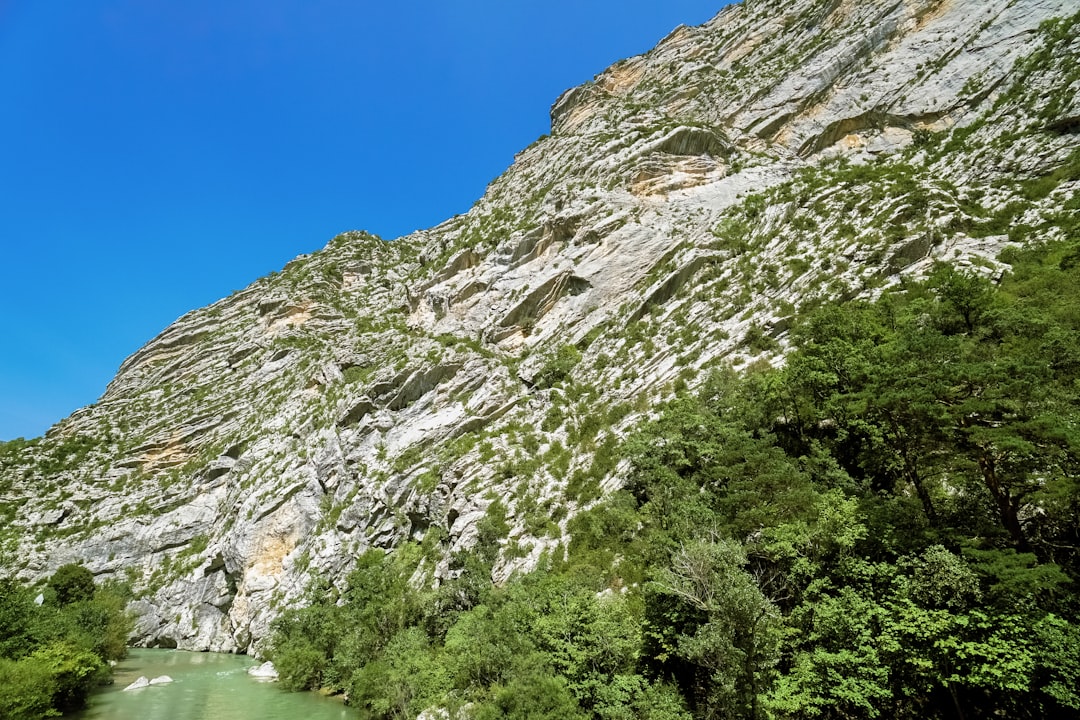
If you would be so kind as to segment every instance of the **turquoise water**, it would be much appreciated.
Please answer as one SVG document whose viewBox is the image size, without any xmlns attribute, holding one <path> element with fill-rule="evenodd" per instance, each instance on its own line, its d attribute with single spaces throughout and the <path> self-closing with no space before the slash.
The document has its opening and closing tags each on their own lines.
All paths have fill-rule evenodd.
<svg viewBox="0 0 1080 720">
<path fill-rule="evenodd" d="M 325 698 L 312 693 L 290 693 L 280 690 L 276 684 L 252 679 L 245 671 L 258 663 L 246 656 L 166 650 L 134 649 L 114 671 L 115 683 L 92 696 L 88 709 L 74 716 L 81 720 L 354 720 L 358 716 L 338 700 Z M 142 676 L 152 679 L 162 675 L 173 677 L 173 683 L 123 692 L 123 688 Z"/>
</svg>

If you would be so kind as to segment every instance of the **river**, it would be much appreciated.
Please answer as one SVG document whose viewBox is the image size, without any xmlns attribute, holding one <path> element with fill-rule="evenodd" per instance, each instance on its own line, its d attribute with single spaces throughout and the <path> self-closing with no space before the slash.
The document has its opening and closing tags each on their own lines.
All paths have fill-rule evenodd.
<svg viewBox="0 0 1080 720">
<path fill-rule="evenodd" d="M 258 663 L 246 656 L 166 650 L 132 649 L 127 658 L 114 669 L 114 684 L 94 694 L 87 709 L 73 716 L 79 720 L 354 720 L 358 716 L 338 700 L 323 697 L 313 693 L 291 693 L 283 691 L 274 683 L 256 680 L 247 674 L 247 669 Z M 123 688 L 142 676 L 153 678 L 163 675 L 173 677 L 173 683 L 124 692 Z"/>
</svg>

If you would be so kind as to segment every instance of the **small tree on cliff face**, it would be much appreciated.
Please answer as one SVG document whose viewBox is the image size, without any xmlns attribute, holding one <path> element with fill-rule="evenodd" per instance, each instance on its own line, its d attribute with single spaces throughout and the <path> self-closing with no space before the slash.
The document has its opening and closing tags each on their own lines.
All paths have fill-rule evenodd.
<svg viewBox="0 0 1080 720">
<path fill-rule="evenodd" d="M 93 598 L 96 588 L 92 573 L 84 566 L 72 563 L 60 566 L 47 583 L 53 589 L 58 605 L 63 606 L 76 602 L 89 600 Z"/>
</svg>

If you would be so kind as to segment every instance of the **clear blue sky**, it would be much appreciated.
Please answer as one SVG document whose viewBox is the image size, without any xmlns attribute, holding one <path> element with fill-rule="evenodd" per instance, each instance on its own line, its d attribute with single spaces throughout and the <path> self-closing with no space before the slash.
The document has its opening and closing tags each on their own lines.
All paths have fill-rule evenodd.
<svg viewBox="0 0 1080 720">
<path fill-rule="evenodd" d="M 493 0 L 368 2 L 337 0 L 0 0 L 0 251 L 0 439 L 37 436 L 75 409 L 97 400 L 123 359 L 184 313 L 226 295 L 349 229 L 363 229 L 391 239 L 465 211 L 522 148 L 548 130 L 548 108 L 561 91 L 585 81 L 619 59 L 646 51 L 678 24 L 700 24 L 719 12 L 725 0 Z"/>
</svg>

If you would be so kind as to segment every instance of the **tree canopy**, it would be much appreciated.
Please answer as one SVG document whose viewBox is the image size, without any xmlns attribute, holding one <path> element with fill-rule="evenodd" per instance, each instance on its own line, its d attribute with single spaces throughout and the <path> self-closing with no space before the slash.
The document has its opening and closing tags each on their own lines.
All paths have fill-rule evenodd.
<svg viewBox="0 0 1080 720">
<path fill-rule="evenodd" d="M 408 581 L 441 539 L 433 530 L 423 544 L 363 555 L 343 594 L 321 592 L 306 609 L 288 611 L 274 626 L 273 653 L 288 687 L 343 689 L 368 718 L 412 717 L 430 707 L 470 708 L 470 717 L 718 719 L 1080 717 L 1080 632 L 1077 581 L 1080 576 L 1080 310 L 1075 243 L 1053 243 L 1012 252 L 1013 272 L 997 282 L 941 264 L 925 280 L 886 292 L 880 299 L 820 308 L 800 321 L 784 368 L 716 373 L 695 392 L 679 394 L 623 443 L 621 453 L 631 468 L 625 487 L 572 519 L 568 547 L 546 557 L 538 571 L 496 587 L 489 580 L 508 526 L 503 505 L 493 502 L 476 550 L 453 557 L 456 578 L 433 590 Z"/>
</svg>

